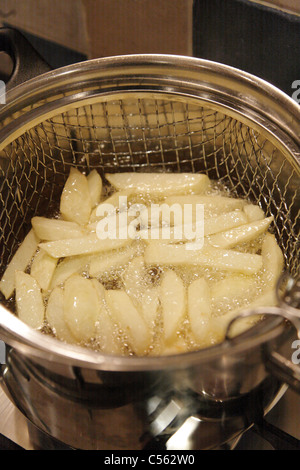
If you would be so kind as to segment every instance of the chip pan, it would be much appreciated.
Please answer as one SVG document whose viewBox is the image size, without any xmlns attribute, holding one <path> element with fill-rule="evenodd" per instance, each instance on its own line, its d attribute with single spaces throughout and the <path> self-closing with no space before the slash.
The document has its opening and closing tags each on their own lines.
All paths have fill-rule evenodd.
<svg viewBox="0 0 300 470">
<path fill-rule="evenodd" d="M 0 108 L 0 226 L 1 274 L 27 232 L 32 216 L 52 214 L 58 206 L 59 196 L 72 165 L 86 172 L 96 167 L 101 172 L 146 171 L 203 172 L 226 185 L 234 195 L 248 199 L 260 205 L 267 215 L 274 215 L 273 231 L 285 256 L 285 271 L 294 287 L 299 273 L 300 129 L 300 108 L 295 102 L 273 86 L 247 73 L 218 63 L 187 57 L 159 55 L 130 55 L 91 60 L 45 73 L 11 89 L 7 94 L 7 103 Z M 223 448 L 268 411 L 285 389 L 286 382 L 300 392 L 300 367 L 292 362 L 295 329 L 286 319 L 298 318 L 297 289 L 290 289 L 294 296 L 285 295 L 276 309 L 264 309 L 267 318 L 243 334 L 201 351 L 166 357 L 113 357 L 61 342 L 31 329 L 14 315 L 11 304 L 3 301 L 0 307 L 0 338 L 8 344 L 6 365 L 2 369 L 2 385 L 14 403 L 39 430 L 73 448 L 84 449 L 198 449 Z"/>
</svg>

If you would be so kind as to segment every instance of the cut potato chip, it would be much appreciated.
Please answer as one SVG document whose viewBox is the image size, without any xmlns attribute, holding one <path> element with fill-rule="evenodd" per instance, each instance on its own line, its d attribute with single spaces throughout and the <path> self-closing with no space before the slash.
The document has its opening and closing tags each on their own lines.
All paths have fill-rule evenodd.
<svg viewBox="0 0 300 470">
<path fill-rule="evenodd" d="M 176 226 L 171 227 L 167 226 L 160 227 L 156 229 L 151 228 L 151 229 L 137 231 L 137 235 L 136 236 L 138 240 L 142 240 L 149 244 L 172 244 L 180 242 L 195 243 L 193 242 L 201 243 L 201 245 L 205 244 L 206 240 L 204 238 L 204 227 L 203 223 L 198 224 L 200 225 L 195 226 L 187 224 L 186 225 Z"/>
<path fill-rule="evenodd" d="M 166 242 L 170 241 L 172 243 L 180 241 L 189 241 L 199 237 L 199 233 L 202 236 L 207 236 L 230 230 L 231 229 L 242 226 L 247 223 L 247 216 L 240 210 L 236 210 L 215 217 L 211 217 L 207 219 L 200 218 L 200 220 L 193 220 L 187 221 L 181 225 L 167 226 L 165 225 L 155 229 L 151 228 L 142 230 L 136 233 L 138 237 L 149 242 L 157 242 L 157 240 L 165 240 Z"/>
<path fill-rule="evenodd" d="M 135 193 L 150 193 L 154 195 L 161 195 L 165 197 L 173 194 L 196 193 L 204 192 L 210 184 L 209 178 L 205 174 L 182 173 L 117 173 L 115 174 L 106 174 L 105 177 L 114 188 L 118 190 L 123 190 L 128 189 Z"/>
<path fill-rule="evenodd" d="M 262 253 L 263 265 L 265 273 L 265 284 L 270 288 L 274 288 L 283 270 L 284 264 L 284 259 L 283 254 L 280 248 L 277 243 L 275 236 L 268 232 L 265 236 L 262 247 Z"/>
<path fill-rule="evenodd" d="M 151 337 L 149 329 L 144 320 L 125 291 L 117 290 L 108 290 L 106 293 L 106 299 L 108 307 L 112 317 L 118 324 L 128 338 L 131 347 L 136 354 L 141 355 L 146 354 L 151 342 Z"/>
<path fill-rule="evenodd" d="M 232 248 L 239 244 L 248 242 L 252 241 L 257 238 L 264 233 L 265 233 L 274 219 L 273 217 L 269 217 L 259 221 L 253 222 L 249 224 L 240 226 L 239 227 L 210 236 L 209 239 L 210 244 L 216 247 L 223 248 L 227 249 Z"/>
<path fill-rule="evenodd" d="M 66 182 L 61 196 L 60 207 L 60 211 L 63 217 L 67 221 L 75 222 L 80 225 L 84 225 L 88 223 L 91 214 L 92 206 L 89 187 L 87 179 L 80 171 L 72 167 L 70 171 L 70 174 Z"/>
<path fill-rule="evenodd" d="M 64 315 L 64 292 L 62 288 L 57 287 L 52 290 L 47 303 L 46 312 L 46 319 L 48 324 L 57 338 L 61 340 L 74 345 L 77 341 L 75 337 L 72 334 L 66 323 Z"/>
<path fill-rule="evenodd" d="M 248 219 L 248 221 L 249 223 L 259 221 L 264 219 L 265 218 L 265 214 L 263 210 L 258 206 L 253 204 L 247 204 L 243 209 Z"/>
<path fill-rule="evenodd" d="M 91 259 L 89 269 L 89 275 L 93 277 L 99 277 L 112 271 L 123 268 L 127 264 L 131 261 L 133 257 L 137 255 L 139 251 L 139 246 L 133 245 L 121 250 L 113 251 L 109 253 L 105 254 L 94 255 Z"/>
<path fill-rule="evenodd" d="M 205 247 L 199 250 L 187 250 L 185 244 L 177 245 L 155 244 L 149 244 L 145 250 L 144 257 L 146 264 L 162 266 L 178 266 L 182 265 L 189 266 L 198 266 L 205 267 L 226 272 L 237 272 L 250 275 L 258 272 L 262 267 L 262 256 L 255 254 L 244 253 L 231 250 L 227 250 L 211 247 Z"/>
<path fill-rule="evenodd" d="M 171 270 L 166 270 L 162 278 L 160 295 L 160 299 L 162 307 L 163 323 L 163 332 L 166 342 L 169 342 L 176 337 L 177 329 L 179 328 L 180 324 L 183 319 L 186 312 L 187 305 L 186 292 L 183 282 L 175 272 Z"/>
<path fill-rule="evenodd" d="M 68 257 L 64 259 L 57 265 L 52 277 L 50 285 L 50 290 L 55 288 L 57 286 L 61 285 L 72 275 L 77 273 L 81 273 L 88 270 L 88 267 L 91 260 L 91 256 L 87 255 L 88 256 L 82 256 Z"/>
<path fill-rule="evenodd" d="M 136 226 L 138 222 L 136 218 L 129 215 L 125 210 L 121 212 L 116 214 L 110 214 L 109 216 L 105 217 L 93 224 L 91 224 L 87 227 L 92 231 L 95 231 L 99 239 L 126 239 L 128 238 L 135 239 Z"/>
<path fill-rule="evenodd" d="M 98 204 L 92 211 L 89 222 L 89 224 L 93 224 L 103 218 L 108 216 L 117 211 L 128 210 L 128 199 L 132 193 L 132 191 L 127 189 L 122 191 L 116 192 L 104 200 L 103 203 Z"/>
<path fill-rule="evenodd" d="M 249 276 L 237 274 L 238 275 L 230 275 L 224 279 L 214 283 L 211 289 L 211 298 L 214 304 L 230 303 L 234 300 L 245 301 L 246 303 L 247 299 L 252 299 L 256 292 L 259 292 L 258 281 L 256 276 Z"/>
<path fill-rule="evenodd" d="M 65 239 L 76 238 L 80 238 L 84 236 L 84 230 L 76 223 L 58 219 L 50 219 L 43 217 L 35 217 L 31 220 L 34 231 L 40 240 L 51 241 L 55 241 Z"/>
<path fill-rule="evenodd" d="M 166 198 L 163 203 L 171 206 L 175 204 L 179 204 L 183 210 L 185 205 L 191 205 L 193 209 L 193 218 L 195 221 L 195 211 L 196 205 L 204 205 L 204 214 L 207 219 L 212 215 L 216 216 L 217 214 L 219 215 L 239 209 L 241 211 L 246 204 L 244 200 L 224 196 L 214 195 L 209 196 L 201 195 L 178 195 L 172 196 Z"/>
<path fill-rule="evenodd" d="M 98 205 L 101 199 L 102 189 L 102 181 L 101 177 L 98 172 L 95 169 L 91 171 L 87 177 L 88 186 L 90 195 L 91 203 L 91 207 L 93 208 L 97 205 Z"/>
<path fill-rule="evenodd" d="M 99 316 L 99 306 L 98 295 L 91 281 L 77 274 L 75 274 L 65 281 L 64 294 L 64 319 L 73 336 L 79 341 L 86 342 L 90 340 L 95 336 L 96 330 L 96 322 Z"/>
<path fill-rule="evenodd" d="M 114 250 L 129 245 L 133 241 L 130 239 L 109 239 L 99 240 L 96 234 L 91 234 L 81 238 L 61 240 L 39 244 L 39 247 L 47 252 L 51 256 L 55 258 L 63 258 L 71 256 L 75 256 L 89 254 L 104 252 Z"/>
<path fill-rule="evenodd" d="M 155 325 L 158 317 L 159 311 L 160 300 L 159 299 L 159 290 L 158 286 L 153 288 L 149 288 L 145 290 L 142 294 L 141 299 L 141 305 L 142 315 L 146 323 L 150 329 L 154 332 Z"/>
<path fill-rule="evenodd" d="M 231 211 L 217 216 L 210 217 L 205 219 L 203 210 L 192 205 L 187 212 L 181 205 L 175 203 L 171 206 L 162 204 L 155 207 L 155 211 L 149 208 L 143 211 L 140 217 L 141 221 L 140 225 L 141 229 L 137 233 L 137 238 L 143 239 L 149 242 L 160 240 L 170 241 L 172 243 L 179 241 L 189 241 L 201 237 L 221 232 L 243 225 L 247 223 L 247 216 L 240 210 Z M 197 196 L 189 196 L 192 197 L 199 197 Z M 183 214 L 182 209 L 185 211 Z"/>
<path fill-rule="evenodd" d="M 20 320 L 35 329 L 41 328 L 43 326 L 44 320 L 45 309 L 40 287 L 37 282 L 32 276 L 21 271 L 16 271 L 15 275 L 16 295 L 17 314 Z"/>
<path fill-rule="evenodd" d="M 246 222 L 247 224 L 247 217 L 242 211 L 237 210 L 235 211 L 226 213 L 216 217 L 212 217 L 208 219 L 201 219 L 195 222 L 185 223 L 183 225 L 165 226 L 160 227 L 154 230 L 152 229 L 142 230 L 137 233 L 138 238 L 145 240 L 149 243 L 153 242 L 156 243 L 162 241 L 173 243 L 181 241 L 192 241 L 198 238 L 201 239 L 205 236 L 210 236 L 217 233 L 227 231 L 236 227 L 243 227 Z M 231 237 L 231 232 L 225 237 L 229 246 L 229 240 L 238 239 L 238 237 L 246 239 L 246 234 L 250 240 L 250 237 L 250 236 L 244 227 L 244 231 L 234 232 Z M 221 243 L 222 237 L 212 238 L 215 243 Z M 253 232 L 256 230 L 253 227 L 252 232 L 254 238 Z M 268 226 L 268 224 L 264 222 L 264 226 Z M 222 242 L 225 248 L 225 241 Z M 211 237 L 207 239 L 211 242 Z M 233 243 L 234 245 L 238 243 Z"/>
<path fill-rule="evenodd" d="M 2 278 L 0 282 L 0 289 L 6 299 L 9 299 L 13 294 L 15 287 L 15 271 L 25 271 L 27 267 L 30 263 L 33 257 L 37 250 L 39 241 L 33 230 L 31 230 L 25 238 L 19 247 L 6 269 Z"/>
<path fill-rule="evenodd" d="M 205 342 L 211 327 L 211 318 L 212 314 L 211 305 L 211 296 L 210 289 L 208 284 L 204 278 L 200 278 L 191 283 L 188 288 L 188 319 L 189 317 L 191 331 L 195 338 L 200 344 Z"/>
<path fill-rule="evenodd" d="M 144 258 L 143 256 L 138 256 L 133 259 L 127 266 L 122 274 L 122 279 L 124 286 L 126 292 L 131 298 L 136 305 L 141 301 L 141 297 L 143 293 L 148 286 L 146 279 L 146 268 Z"/>
<path fill-rule="evenodd" d="M 218 233 L 238 227 L 247 223 L 247 217 L 243 212 L 239 210 L 234 210 L 236 211 L 229 212 L 221 215 L 217 217 L 212 217 L 204 221 L 204 232 L 205 236 L 214 234 Z"/>
<path fill-rule="evenodd" d="M 109 313 L 108 309 L 106 305 L 105 294 L 105 288 L 100 282 L 93 278 L 92 282 L 98 296 L 99 305 L 100 309 L 99 311 L 99 315 L 96 322 L 96 332 L 95 339 L 100 343 L 101 351 L 107 354 L 122 355 L 122 345 L 118 339 L 117 334 L 116 327 Z"/>
<path fill-rule="evenodd" d="M 41 249 L 35 256 L 32 263 L 30 273 L 33 278 L 37 281 L 41 289 L 45 291 L 49 289 L 50 285 L 58 260 L 50 256 Z"/>
</svg>

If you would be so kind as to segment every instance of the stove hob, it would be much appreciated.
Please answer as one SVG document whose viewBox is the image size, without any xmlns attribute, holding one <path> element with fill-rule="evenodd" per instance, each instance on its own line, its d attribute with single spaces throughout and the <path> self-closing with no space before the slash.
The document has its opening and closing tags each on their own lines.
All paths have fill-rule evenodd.
<svg viewBox="0 0 300 470">
<path fill-rule="evenodd" d="M 289 389 L 269 413 L 263 421 L 244 433 L 235 446 L 233 450 L 300 450 L 300 427 L 299 422 L 300 400 L 300 395 Z M 41 443 L 45 442 L 45 447 L 49 448 L 49 440 L 46 442 L 37 430 L 29 432 L 30 425 L 27 420 L 22 414 L 10 401 L 5 394 L 0 388 L 0 450 L 43 450 Z M 57 448 L 56 442 L 53 442 L 53 449 Z M 64 445 L 58 444 L 59 447 L 64 448 Z"/>
</svg>

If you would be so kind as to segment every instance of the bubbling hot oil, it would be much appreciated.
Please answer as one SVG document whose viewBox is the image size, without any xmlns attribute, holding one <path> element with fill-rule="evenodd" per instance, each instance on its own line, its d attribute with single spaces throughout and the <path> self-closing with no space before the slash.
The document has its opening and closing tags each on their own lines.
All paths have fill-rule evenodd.
<svg viewBox="0 0 300 470">
<path fill-rule="evenodd" d="M 159 304 L 156 318 L 152 325 L 152 341 L 150 347 L 145 351 L 145 355 L 153 356 L 169 354 L 180 354 L 185 352 L 197 350 L 217 344 L 223 339 L 218 331 L 211 330 L 203 343 L 197 342 L 193 336 L 189 319 L 187 312 L 178 328 L 175 339 L 171 345 L 164 344 L 164 331 L 161 308 Z M 243 293 L 229 298 L 225 296 L 212 298 L 212 317 L 221 316 L 233 310 L 246 308 L 252 302 L 261 295 L 265 288 L 263 272 L 258 272 L 252 279 L 248 289 L 244 289 Z M 212 288 L 220 281 L 226 280 L 226 273 L 211 269 L 187 266 L 174 266 L 170 265 L 167 269 L 173 269 L 183 281 L 186 288 L 194 281 L 203 277 Z M 127 266 L 123 266 L 118 269 L 104 273 L 98 280 L 107 288 L 122 288 L 122 276 Z M 155 265 L 148 268 L 146 278 L 142 281 L 145 289 L 155 286 L 159 286 L 160 279 L 165 270 L 164 266 Z M 258 237 L 255 241 L 236 246 L 238 251 L 254 254 L 260 254 L 263 237 Z M 120 344 L 124 355 L 135 355 L 130 347 L 130 343 L 124 331 L 120 330 L 117 324 L 115 324 L 116 337 Z M 157 198 L 152 198 L 148 195 L 137 195 L 129 201 L 129 206 L 138 203 L 148 206 L 162 202 Z M 217 181 L 205 195 L 231 197 L 230 192 Z M 85 346 L 101 351 L 101 345 L 94 340 Z M 139 304 L 138 294 L 131 293 L 131 299 L 138 308 Z M 213 217 L 219 214 L 209 212 L 208 216 Z M 140 249 L 140 255 L 144 250 Z"/>
<path fill-rule="evenodd" d="M 210 330 L 202 344 L 196 341 L 191 330 L 191 326 L 187 312 L 178 328 L 175 339 L 172 344 L 165 344 L 161 305 L 158 304 L 157 313 L 151 324 L 151 330 L 152 340 L 150 346 L 144 352 L 144 356 L 153 356 L 173 354 L 179 354 L 208 347 L 216 344 L 223 340 L 218 331 Z M 248 289 L 244 290 L 242 294 L 230 297 L 215 295 L 212 299 L 212 316 L 216 318 L 234 310 L 245 308 L 263 292 L 265 288 L 263 272 L 258 272 L 252 279 Z M 181 278 L 186 289 L 195 280 L 203 278 L 207 281 L 209 287 L 214 290 L 216 285 L 226 280 L 228 274 L 212 269 L 187 266 L 174 266 L 170 265 L 167 269 L 173 269 Z M 102 273 L 97 279 L 107 290 L 124 288 L 122 279 L 128 265 L 127 264 Z M 139 288 L 145 292 L 149 289 L 159 287 L 161 278 L 165 270 L 164 266 L 155 265 L 146 267 L 146 275 L 139 282 Z M 119 346 L 122 355 L 133 357 L 134 353 L 130 345 L 130 341 L 125 331 L 120 328 L 118 324 L 114 322 L 114 339 Z M 138 203 L 148 206 L 164 201 L 147 195 L 136 195 L 128 200 L 128 206 Z M 256 241 L 235 247 L 238 251 L 259 254 L 262 246 L 262 237 L 259 237 Z M 230 192 L 219 183 L 214 183 L 204 195 L 217 196 L 231 196 Z M 96 351 L 102 351 L 101 343 L 97 337 L 92 337 L 90 341 L 78 344 Z M 141 303 L 138 289 L 128 293 L 135 307 L 140 308 Z M 56 337 L 56 331 L 45 322 L 42 332 Z M 145 247 L 145 243 L 138 240 L 132 243 L 139 244 L 138 255 L 142 255 Z M 90 279 L 88 269 L 79 272 L 84 278 Z M 46 307 L 50 292 L 44 292 L 45 307 Z M 205 216 L 213 217 L 218 214 L 211 212 Z M 59 218 L 57 211 L 53 216 Z M 112 193 L 106 190 L 107 195 Z"/>
</svg>

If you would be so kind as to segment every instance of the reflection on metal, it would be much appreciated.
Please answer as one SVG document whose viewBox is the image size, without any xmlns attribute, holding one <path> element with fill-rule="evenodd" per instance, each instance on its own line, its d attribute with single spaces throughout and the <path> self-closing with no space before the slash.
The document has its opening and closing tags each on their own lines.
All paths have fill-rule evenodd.
<svg viewBox="0 0 300 470">
<path fill-rule="evenodd" d="M 166 444 L 167 450 L 185 450 L 192 449 L 192 436 L 197 429 L 201 420 L 198 418 L 192 416 L 187 419 L 179 429 L 175 432 L 173 436 L 170 437 Z"/>
<path fill-rule="evenodd" d="M 6 354 L 6 347 L 4 342 L 0 340 L 0 364 L 5 364 Z"/>
<path fill-rule="evenodd" d="M 0 105 L 2 104 L 6 104 L 6 86 L 4 81 L 2 80 L 0 80 Z"/>
<path fill-rule="evenodd" d="M 168 404 L 151 424 L 151 431 L 153 435 L 154 436 L 155 436 L 163 432 L 171 423 L 177 416 L 181 409 L 181 407 L 179 403 L 174 401 L 175 400 L 171 400 Z"/>
</svg>

